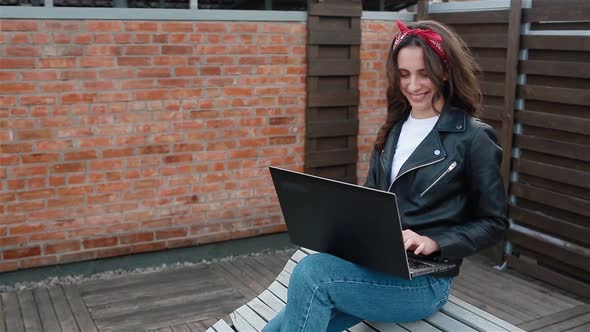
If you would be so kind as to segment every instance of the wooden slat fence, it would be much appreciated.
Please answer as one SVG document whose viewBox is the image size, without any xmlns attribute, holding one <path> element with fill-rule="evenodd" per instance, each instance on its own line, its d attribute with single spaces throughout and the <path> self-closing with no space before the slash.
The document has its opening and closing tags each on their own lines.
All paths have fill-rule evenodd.
<svg viewBox="0 0 590 332">
<path fill-rule="evenodd" d="M 308 0 L 307 81 L 306 131 L 305 152 L 305 172 L 352 183 L 357 183 L 356 175 L 359 91 L 358 80 L 360 69 L 360 61 L 359 57 L 361 36 L 360 19 L 362 12 L 361 0 Z"/>
<path fill-rule="evenodd" d="M 495 127 L 504 150 L 503 175 L 511 198 L 508 211 L 513 226 L 509 234 L 510 254 L 507 258 L 509 265 L 530 275 L 581 295 L 590 296 L 590 82 L 590 2 L 583 0 L 532 0 L 525 9 L 521 0 L 512 0 L 509 8 L 494 10 L 435 13 L 428 13 L 426 17 L 451 25 L 468 44 L 482 70 L 481 77 L 484 109 L 481 118 Z"/>
<path fill-rule="evenodd" d="M 508 237 L 512 245 L 512 255 L 507 258 L 510 265 L 535 277 L 558 285 L 563 288 L 590 297 L 590 80 L 590 2 L 576 0 L 558 1 L 537 0 L 532 2 L 532 7 L 522 10 L 522 23 L 526 25 L 525 33 L 521 38 L 521 47 L 524 51 L 519 63 L 520 83 L 517 87 L 517 96 L 521 102 L 515 116 L 517 127 L 514 143 L 516 150 L 512 165 L 514 175 L 510 193 L 514 197 L 508 213 L 515 224 Z"/>
</svg>

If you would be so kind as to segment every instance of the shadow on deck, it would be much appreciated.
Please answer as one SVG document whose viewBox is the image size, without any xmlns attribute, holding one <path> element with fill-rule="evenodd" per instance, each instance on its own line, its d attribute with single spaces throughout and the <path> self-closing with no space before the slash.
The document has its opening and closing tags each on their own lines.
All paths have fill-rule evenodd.
<svg viewBox="0 0 590 332">
<path fill-rule="evenodd" d="M 294 250 L 285 250 L 272 253 L 243 256 L 219 261 L 163 271 L 128 275 L 108 280 L 88 280 L 77 285 L 59 286 L 5 293 L 0 294 L 0 332 L 27 331 L 182 331 L 203 331 L 219 319 L 256 296 L 268 286 L 282 269 Z M 454 283 L 453 295 L 527 331 L 590 331 L 590 308 L 589 299 L 581 298 L 511 270 L 497 272 L 486 258 L 478 256 L 465 261 L 460 275 Z"/>
</svg>

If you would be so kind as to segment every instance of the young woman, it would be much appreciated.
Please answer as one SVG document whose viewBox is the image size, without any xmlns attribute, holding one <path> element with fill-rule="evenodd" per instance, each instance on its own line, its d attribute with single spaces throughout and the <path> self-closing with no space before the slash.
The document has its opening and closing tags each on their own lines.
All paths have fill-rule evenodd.
<svg viewBox="0 0 590 332">
<path fill-rule="evenodd" d="M 463 258 L 499 241 L 507 227 L 505 215 L 505 195 L 500 169 L 502 151 L 497 143 L 494 129 L 473 116 L 480 108 L 481 93 L 475 73 L 477 68 L 465 44 L 450 28 L 433 21 L 422 21 L 406 26 L 398 21 L 399 33 L 394 37 L 388 61 L 387 117 L 377 136 L 365 186 L 396 193 L 403 227 L 403 236 L 406 250 L 440 261 L 457 263 L 457 267 L 451 271 L 407 280 L 368 269 L 327 254 L 308 255 L 295 268 L 290 279 L 287 305 L 275 318 L 269 322 L 263 331 L 300 332 L 341 331 L 364 320 L 391 322 L 407 322 L 425 318 L 436 312 L 447 302 L 453 278 L 457 275 Z"/>
</svg>

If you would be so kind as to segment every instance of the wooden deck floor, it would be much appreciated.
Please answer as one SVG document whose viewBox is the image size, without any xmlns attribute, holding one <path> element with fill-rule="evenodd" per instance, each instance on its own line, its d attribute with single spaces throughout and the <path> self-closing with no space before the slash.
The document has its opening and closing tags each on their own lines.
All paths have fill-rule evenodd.
<svg viewBox="0 0 590 332">
<path fill-rule="evenodd" d="M 202 331 L 265 289 L 284 266 L 293 251 L 282 251 L 276 253 L 240 257 L 211 264 L 199 264 L 194 266 L 157 272 L 126 275 L 115 279 L 86 281 L 79 285 L 59 286 L 0 294 L 0 332 L 35 331 L 145 331 L 187 332 Z M 490 267 L 491 263 L 481 256 L 466 261 L 462 269 L 461 276 L 456 279 L 452 294 L 527 331 L 567 331 L 571 332 L 590 331 L 590 305 L 588 299 L 581 298 L 510 270 L 500 272 Z"/>
</svg>

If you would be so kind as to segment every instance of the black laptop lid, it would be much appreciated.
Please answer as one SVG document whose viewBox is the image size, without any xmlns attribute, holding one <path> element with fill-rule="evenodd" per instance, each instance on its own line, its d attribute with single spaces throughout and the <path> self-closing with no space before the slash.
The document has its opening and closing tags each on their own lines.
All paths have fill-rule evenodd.
<svg viewBox="0 0 590 332">
<path fill-rule="evenodd" d="M 410 278 L 403 242 L 395 194 L 278 168 L 270 166 L 270 170 L 291 241 L 297 245 L 321 252 L 328 253 L 373 269 L 407 278 Z"/>
</svg>

